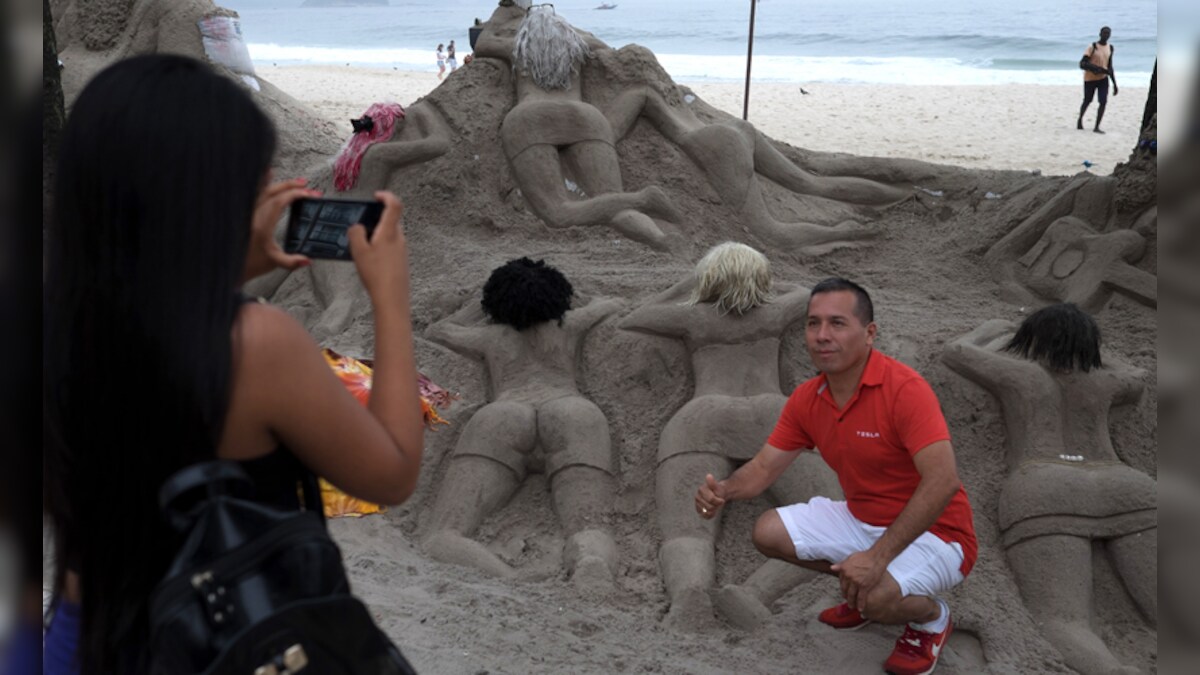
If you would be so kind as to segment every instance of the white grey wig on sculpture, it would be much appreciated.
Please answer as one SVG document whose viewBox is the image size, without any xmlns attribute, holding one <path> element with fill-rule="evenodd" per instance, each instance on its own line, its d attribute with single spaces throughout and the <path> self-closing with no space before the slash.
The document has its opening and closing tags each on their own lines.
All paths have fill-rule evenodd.
<svg viewBox="0 0 1200 675">
<path fill-rule="evenodd" d="M 590 51 L 586 43 L 566 20 L 555 13 L 553 8 L 548 6 L 536 6 L 529 10 L 517 33 L 513 53 L 514 69 L 527 73 L 539 88 L 550 90 L 564 90 L 570 88 L 572 70 L 590 55 Z"/>
<path fill-rule="evenodd" d="M 697 284 L 686 304 L 714 303 L 720 314 L 734 313 L 741 315 L 769 301 L 771 282 L 770 265 L 768 259 L 760 252 L 744 244 L 733 242 L 725 242 L 714 247 L 696 264 L 695 272 Z"/>
</svg>

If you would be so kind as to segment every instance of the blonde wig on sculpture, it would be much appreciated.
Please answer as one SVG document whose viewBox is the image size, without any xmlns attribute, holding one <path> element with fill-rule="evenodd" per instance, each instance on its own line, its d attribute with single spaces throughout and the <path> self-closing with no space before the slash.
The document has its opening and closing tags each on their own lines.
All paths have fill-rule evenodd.
<svg viewBox="0 0 1200 675">
<path fill-rule="evenodd" d="M 771 282 L 769 261 L 762 253 L 744 244 L 733 242 L 725 242 L 714 247 L 696 264 L 697 286 L 686 304 L 713 303 L 722 314 L 734 312 L 740 315 L 768 301 Z"/>
<path fill-rule="evenodd" d="M 526 72 L 538 87 L 547 90 L 565 90 L 570 88 L 572 70 L 591 54 L 589 48 L 584 40 L 565 19 L 556 14 L 552 7 L 537 6 L 530 8 L 517 33 L 513 53 L 514 70 Z"/>
</svg>

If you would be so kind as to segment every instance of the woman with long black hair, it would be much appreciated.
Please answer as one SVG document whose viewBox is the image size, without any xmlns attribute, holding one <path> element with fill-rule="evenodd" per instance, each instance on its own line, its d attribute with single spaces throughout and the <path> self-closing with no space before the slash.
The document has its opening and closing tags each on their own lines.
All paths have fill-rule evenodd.
<svg viewBox="0 0 1200 675">
<path fill-rule="evenodd" d="M 267 305 L 245 301 L 239 290 L 244 281 L 276 267 L 308 264 L 304 257 L 284 255 L 272 237 L 274 225 L 292 200 L 313 194 L 299 179 L 271 184 L 269 167 L 275 147 L 274 127 L 240 86 L 197 61 L 177 56 L 144 56 L 120 62 L 97 75 L 76 100 L 61 139 L 53 222 L 47 236 L 44 293 L 43 407 L 45 500 L 56 543 L 55 614 L 46 638 L 45 672 L 137 672 L 144 669 L 148 597 L 164 573 L 179 540 L 162 517 L 155 497 L 165 478 L 190 463 L 218 458 L 238 461 L 256 483 L 256 499 L 299 508 L 297 485 L 311 471 L 356 497 L 388 505 L 404 501 L 414 490 L 421 460 L 423 426 L 413 354 L 406 245 L 399 223 L 403 206 L 391 193 L 376 193 L 386 209 L 369 242 L 362 226 L 351 229 L 352 254 L 375 310 L 375 378 L 369 410 L 356 402 L 328 368 L 317 346 L 295 319 Z"/>
</svg>

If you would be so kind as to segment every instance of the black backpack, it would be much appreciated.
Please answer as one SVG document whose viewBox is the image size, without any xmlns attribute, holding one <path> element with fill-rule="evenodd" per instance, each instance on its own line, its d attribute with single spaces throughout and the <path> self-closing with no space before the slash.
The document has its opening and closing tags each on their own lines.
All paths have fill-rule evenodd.
<svg viewBox="0 0 1200 675">
<path fill-rule="evenodd" d="M 162 581 L 151 596 L 149 610 L 151 672 L 156 675 L 219 674 L 257 675 L 328 674 L 411 675 L 415 671 L 376 625 L 365 606 L 351 594 L 339 550 L 326 530 L 316 479 L 309 476 L 303 487 L 305 510 L 290 510 L 250 500 L 254 483 L 236 462 L 212 461 L 189 466 L 170 477 L 160 489 L 159 503 L 172 526 L 185 535 L 183 544 Z"/>
<path fill-rule="evenodd" d="M 1081 59 L 1079 65 L 1080 69 L 1088 71 L 1097 74 L 1109 74 L 1109 69 L 1092 63 L 1089 56 L 1086 53 Z M 1091 47 L 1094 52 L 1097 47 L 1098 42 L 1092 42 Z M 1115 47 L 1110 46 L 1111 51 L 1110 56 L 1115 53 Z"/>
</svg>

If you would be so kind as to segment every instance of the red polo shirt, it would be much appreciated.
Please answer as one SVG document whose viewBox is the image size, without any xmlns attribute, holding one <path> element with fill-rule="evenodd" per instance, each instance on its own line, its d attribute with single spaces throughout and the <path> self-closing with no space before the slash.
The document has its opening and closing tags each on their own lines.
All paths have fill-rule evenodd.
<svg viewBox="0 0 1200 675">
<path fill-rule="evenodd" d="M 768 443 L 781 451 L 818 448 L 823 460 L 836 472 L 852 515 L 866 524 L 887 527 L 897 518 L 917 488 L 921 478 L 912 457 L 930 444 L 951 438 L 936 396 L 926 381 L 910 367 L 872 349 L 856 392 L 842 409 L 837 408 L 824 373 L 799 385 L 789 398 Z M 965 557 L 961 569 L 965 578 L 975 563 L 977 551 L 972 512 L 964 490 L 961 486 L 930 531 L 944 541 L 960 543 Z"/>
</svg>

